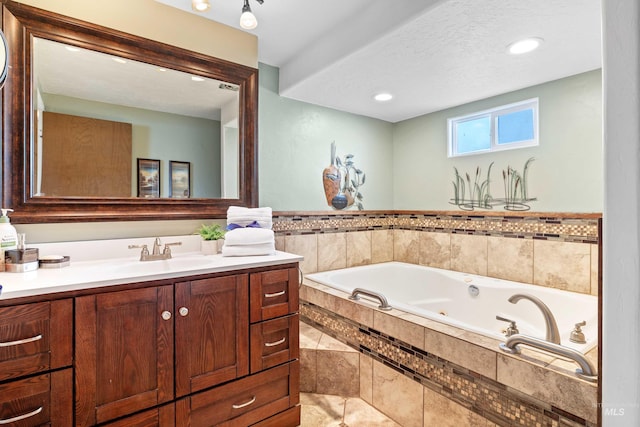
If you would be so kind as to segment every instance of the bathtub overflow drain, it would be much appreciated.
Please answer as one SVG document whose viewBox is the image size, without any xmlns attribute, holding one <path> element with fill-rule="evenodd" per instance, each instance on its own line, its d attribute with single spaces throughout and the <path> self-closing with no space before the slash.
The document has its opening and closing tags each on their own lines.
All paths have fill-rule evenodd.
<svg viewBox="0 0 640 427">
<path fill-rule="evenodd" d="M 468 291 L 471 296 L 474 297 L 478 296 L 480 291 L 478 287 L 474 285 L 470 285 L 468 288 Z"/>
</svg>

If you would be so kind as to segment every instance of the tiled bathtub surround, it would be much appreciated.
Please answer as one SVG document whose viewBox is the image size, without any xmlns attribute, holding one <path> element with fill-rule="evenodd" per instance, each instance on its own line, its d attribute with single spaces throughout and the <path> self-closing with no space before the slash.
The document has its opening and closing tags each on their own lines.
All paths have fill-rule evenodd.
<svg viewBox="0 0 640 427">
<path fill-rule="evenodd" d="M 454 212 L 369 212 L 301 214 L 280 212 L 273 215 L 277 249 L 305 256 L 300 268 L 306 273 L 395 260 L 584 293 L 597 294 L 599 275 L 600 214 L 557 214 L 550 216 L 531 214 L 515 216 L 493 213 L 465 215 Z"/>
<path fill-rule="evenodd" d="M 394 310 L 389 315 L 362 303 L 354 303 L 339 292 L 308 281 L 301 289 L 301 319 L 360 351 L 360 397 L 404 426 L 512 426 L 595 426 L 597 416 L 597 386 L 578 379 L 573 375 L 576 365 L 542 353 L 524 350 L 522 356 L 505 355 L 497 349 L 498 341 L 483 337 L 449 326 Z"/>
</svg>

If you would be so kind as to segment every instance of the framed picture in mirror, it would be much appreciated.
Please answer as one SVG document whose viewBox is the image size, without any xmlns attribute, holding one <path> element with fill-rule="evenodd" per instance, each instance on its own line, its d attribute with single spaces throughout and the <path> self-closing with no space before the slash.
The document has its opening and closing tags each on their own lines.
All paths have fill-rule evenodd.
<svg viewBox="0 0 640 427">
<path fill-rule="evenodd" d="M 137 193 L 138 197 L 145 198 L 156 198 L 160 197 L 160 160 L 151 159 L 137 158 L 137 164 L 138 182 Z"/>
<path fill-rule="evenodd" d="M 191 194 L 190 177 L 190 162 L 180 161 L 170 161 L 169 164 L 170 186 L 169 193 L 169 197 L 174 198 L 189 198 Z"/>
</svg>

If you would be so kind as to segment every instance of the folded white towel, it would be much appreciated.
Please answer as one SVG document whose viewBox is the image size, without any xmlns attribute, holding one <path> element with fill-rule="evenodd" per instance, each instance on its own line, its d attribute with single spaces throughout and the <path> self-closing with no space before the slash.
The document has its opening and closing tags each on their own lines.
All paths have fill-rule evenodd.
<svg viewBox="0 0 640 427">
<path fill-rule="evenodd" d="M 270 243 L 261 244 L 253 245 L 231 246 L 224 245 L 222 249 L 222 256 L 232 257 L 235 256 L 249 256 L 272 255 L 276 255 L 275 244 L 276 243 L 272 242 Z"/>
<path fill-rule="evenodd" d="M 237 228 L 226 232 L 224 246 L 240 246 L 270 243 L 274 242 L 274 234 L 273 230 L 264 228 L 256 228 L 251 227 L 247 228 Z"/>
<path fill-rule="evenodd" d="M 256 208 L 250 208 L 234 206 L 230 206 L 227 211 L 227 225 L 234 224 L 245 227 L 256 221 L 261 228 L 272 229 L 272 208 L 268 207 Z"/>
<path fill-rule="evenodd" d="M 268 217 L 272 217 L 272 207 L 250 208 L 235 206 L 230 206 L 227 211 L 227 217 L 240 216 L 247 216 Z"/>
</svg>

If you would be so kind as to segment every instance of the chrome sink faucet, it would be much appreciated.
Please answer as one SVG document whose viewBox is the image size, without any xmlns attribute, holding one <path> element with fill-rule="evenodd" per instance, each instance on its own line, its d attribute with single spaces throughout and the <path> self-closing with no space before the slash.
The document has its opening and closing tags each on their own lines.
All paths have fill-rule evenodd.
<svg viewBox="0 0 640 427">
<path fill-rule="evenodd" d="M 515 294 L 507 300 L 511 303 L 515 304 L 522 299 L 527 299 L 536 305 L 541 311 L 544 317 L 546 328 L 546 333 L 545 340 L 555 344 L 560 344 L 561 342 L 558 327 L 555 319 L 549 308 L 537 297 L 527 294 Z"/>
<path fill-rule="evenodd" d="M 153 246 L 151 254 L 146 244 L 140 245 L 129 245 L 128 248 L 130 249 L 137 248 L 141 248 L 140 261 L 164 260 L 172 258 L 171 250 L 170 246 L 174 246 L 181 245 L 183 242 L 178 242 L 168 243 L 164 244 L 164 249 L 160 252 L 161 242 L 160 237 L 156 237 Z"/>
</svg>

